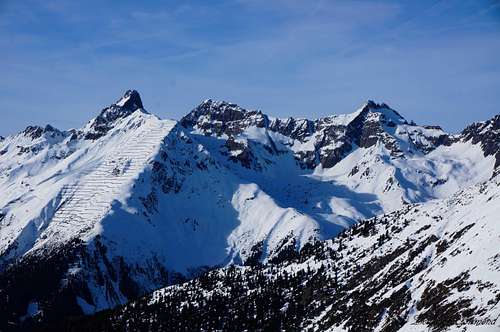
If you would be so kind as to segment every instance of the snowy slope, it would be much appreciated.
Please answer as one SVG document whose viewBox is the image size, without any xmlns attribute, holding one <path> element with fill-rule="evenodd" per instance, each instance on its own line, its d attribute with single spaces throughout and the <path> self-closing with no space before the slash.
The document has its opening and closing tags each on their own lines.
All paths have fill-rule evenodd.
<svg viewBox="0 0 500 332">
<path fill-rule="evenodd" d="M 183 127 L 215 157 L 241 179 L 255 184 L 284 207 L 290 207 L 316 220 L 320 229 L 319 238 L 328 238 L 357 220 L 400 208 L 407 203 L 422 202 L 432 199 L 447 197 L 457 190 L 491 177 L 495 164 L 495 155 L 486 153 L 477 134 L 452 136 L 433 126 L 420 126 L 408 122 L 398 113 L 385 104 L 380 105 L 370 101 L 354 113 L 315 120 L 297 119 L 272 119 L 260 111 L 246 110 L 234 104 L 206 100 L 180 121 Z M 492 151 L 499 151 L 497 145 Z"/>
<path fill-rule="evenodd" d="M 58 143 L 51 149 L 46 149 L 28 162 L 21 163 L 19 167 L 8 165 L 14 169 L 10 174 L 17 173 L 16 182 L 26 186 L 27 191 L 23 192 L 23 188 L 10 187 L 9 195 L 2 195 L 3 205 L 8 209 L 4 218 L 7 222 L 3 225 L 1 243 L 3 251 L 14 241 L 18 244 L 9 254 L 19 256 L 24 254 L 29 250 L 34 250 L 57 243 L 65 243 L 77 234 L 82 234 L 84 240 L 99 233 L 99 229 L 93 229 L 102 218 L 110 211 L 115 200 L 125 200 L 133 182 L 144 169 L 148 161 L 157 151 L 162 139 L 175 124 L 160 121 L 153 116 L 138 112 L 121 122 L 109 133 L 111 139 L 97 143 L 79 142 L 72 153 L 63 159 L 46 157 L 55 151 L 63 153 L 72 148 L 68 138 Z M 36 172 L 41 158 L 49 159 L 41 172 Z M 136 126 L 133 130 L 122 129 Z M 12 157 L 6 154 L 5 159 Z"/>
<path fill-rule="evenodd" d="M 87 312 L 125 302 L 127 298 L 166 283 L 167 276 L 157 276 L 164 267 L 160 266 L 137 276 L 137 282 L 142 284 L 128 293 L 122 289 L 116 275 L 134 260 L 121 261 L 130 252 L 134 258 L 141 257 L 145 263 L 155 258 L 155 250 L 147 247 L 148 233 L 136 232 L 136 241 L 143 241 L 143 253 L 118 234 L 128 233 L 127 226 L 131 218 L 121 219 L 120 212 L 126 208 L 129 215 L 138 215 L 141 211 L 142 204 L 135 202 L 136 206 L 128 206 L 126 201 L 143 193 L 135 189 L 152 167 L 151 163 L 158 155 L 164 139 L 175 126 L 175 121 L 161 120 L 144 110 L 137 92 L 129 91 L 118 102 L 107 108 L 82 128 L 62 132 L 50 127 L 29 127 L 22 133 L 6 138 L 1 145 L 0 167 L 1 205 L 0 257 L 2 276 L 7 279 L 16 276 L 26 265 L 34 265 L 33 270 L 39 272 L 41 277 L 59 279 L 69 283 L 73 280 L 84 283 L 75 289 L 75 293 L 86 293 L 86 298 L 71 296 L 77 310 Z M 48 290 L 57 293 L 60 286 L 44 289 L 48 285 L 42 283 L 39 289 L 33 289 L 18 300 L 35 303 L 47 295 L 42 293 Z M 24 282 L 22 278 L 11 288 L 5 287 L 2 291 L 10 296 L 20 291 Z M 118 241 L 120 255 L 114 251 L 108 256 L 102 251 L 108 244 Z M 108 258 L 113 261 L 104 274 L 100 271 L 102 260 L 106 262 Z M 52 271 L 39 271 L 43 264 L 60 264 Z M 14 306 L 5 313 L 13 314 L 20 309 Z M 84 261 L 85 257 L 93 255 L 94 262 Z M 134 233 L 129 233 L 127 237 L 134 240 Z"/>
<path fill-rule="evenodd" d="M 259 111 L 246 110 L 234 104 L 209 100 L 202 103 L 180 121 L 162 120 L 146 111 L 137 92 L 129 89 L 123 97 L 79 129 L 61 131 L 49 126 L 44 127 L 30 126 L 24 132 L 0 140 L 0 286 L 0 317 L 15 323 L 42 311 L 44 319 L 77 313 L 90 313 L 126 302 L 153 290 L 197 275 L 206 269 L 231 264 L 249 265 L 286 260 L 309 243 L 330 238 L 362 219 L 401 209 L 408 204 L 448 197 L 458 190 L 490 178 L 499 168 L 498 138 L 500 117 L 472 125 L 458 135 L 449 135 L 437 127 L 419 126 L 409 122 L 387 105 L 368 102 L 352 114 L 332 116 L 317 120 L 272 118 Z M 33 274 L 39 275 L 40 283 L 34 286 L 29 278 Z"/>
<path fill-rule="evenodd" d="M 250 267 L 230 267 L 213 271 L 184 284 L 161 289 L 146 297 L 116 310 L 81 320 L 79 327 L 113 330 L 253 330 L 356 331 L 438 331 L 447 330 L 474 331 L 479 330 L 492 331 L 500 329 L 500 254 L 498 243 L 500 236 L 500 225 L 497 221 L 500 210 L 500 177 L 496 177 L 490 180 L 460 191 L 450 198 L 412 205 L 386 215 L 364 221 L 334 239 L 306 246 L 298 255 L 291 257 L 279 264 Z"/>
</svg>

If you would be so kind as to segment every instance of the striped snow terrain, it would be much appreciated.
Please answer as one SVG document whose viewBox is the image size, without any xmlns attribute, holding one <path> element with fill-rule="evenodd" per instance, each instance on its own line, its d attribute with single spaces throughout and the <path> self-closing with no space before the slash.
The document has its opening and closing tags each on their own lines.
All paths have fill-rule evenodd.
<svg viewBox="0 0 500 332">
<path fill-rule="evenodd" d="M 47 228 L 41 235 L 33 249 L 39 248 L 48 242 L 62 242 L 80 234 L 85 234 L 93 229 L 95 225 L 109 213 L 113 203 L 121 193 L 127 192 L 129 188 L 144 170 L 157 153 L 164 138 L 173 127 L 174 122 L 155 119 L 137 129 L 135 133 L 121 141 L 119 146 L 102 160 L 100 164 L 73 183 L 64 185 L 61 190 L 58 197 L 60 202 Z"/>
</svg>

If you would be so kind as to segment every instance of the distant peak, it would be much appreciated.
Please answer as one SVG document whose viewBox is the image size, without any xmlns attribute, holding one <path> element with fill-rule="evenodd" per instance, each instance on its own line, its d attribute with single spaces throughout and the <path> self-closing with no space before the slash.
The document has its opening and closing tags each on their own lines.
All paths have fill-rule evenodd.
<svg viewBox="0 0 500 332">
<path fill-rule="evenodd" d="M 108 122 L 117 120 L 116 119 L 125 117 L 131 114 L 137 110 L 140 110 L 144 112 L 143 105 L 140 95 L 136 90 L 127 90 L 122 98 L 121 98 L 115 103 L 108 107 L 104 109 L 98 117 L 101 120 Z"/>
<path fill-rule="evenodd" d="M 60 133 L 58 132 L 60 131 L 55 128 L 48 124 L 44 127 L 38 126 L 27 126 L 25 130 L 24 129 L 23 134 L 34 139 L 41 137 L 43 133 L 49 133 L 53 132 L 56 133 Z"/>
<path fill-rule="evenodd" d="M 367 100 L 364 104 L 363 108 L 377 108 L 378 106 L 379 105 L 372 100 Z"/>
<path fill-rule="evenodd" d="M 229 127 L 231 127 L 226 134 L 230 133 L 240 132 L 246 127 L 252 125 L 259 127 L 266 126 L 269 120 L 261 111 L 245 109 L 234 103 L 223 101 L 217 101 L 210 99 L 206 99 L 180 120 L 181 125 L 186 128 L 197 126 L 208 132 L 215 132 L 220 134 Z M 230 123 L 234 124 L 228 125 Z"/>
<path fill-rule="evenodd" d="M 212 99 L 208 98 L 201 102 L 199 106 L 204 105 L 209 105 L 215 102 Z"/>
<path fill-rule="evenodd" d="M 371 100 L 367 100 L 363 105 L 361 108 L 361 112 L 364 113 L 372 112 L 385 114 L 384 115 L 387 117 L 397 122 L 402 122 L 406 121 L 402 115 L 401 115 L 395 110 L 385 103 L 376 103 L 375 101 Z"/>
<path fill-rule="evenodd" d="M 245 111 L 245 110 L 237 105 L 237 104 L 221 100 L 221 101 L 214 100 L 209 98 L 210 99 L 206 99 L 201 103 L 197 106 L 197 109 L 207 109 L 233 108 L 237 108 L 243 111 Z"/>
<path fill-rule="evenodd" d="M 214 120 L 225 121 L 230 121 L 239 120 L 243 119 L 245 115 L 248 111 L 241 107 L 236 104 L 225 101 L 218 101 L 210 99 L 206 99 L 196 107 L 187 115 L 182 119 L 186 120 L 190 120 L 189 122 L 197 121 L 200 116 L 208 116 Z"/>
<path fill-rule="evenodd" d="M 135 111 L 135 110 L 139 109 L 143 109 L 143 105 L 139 92 L 135 90 L 127 90 L 122 98 L 121 98 L 114 104 L 116 105 L 126 109 Z"/>
<path fill-rule="evenodd" d="M 97 139 L 105 135 L 114 125 L 117 120 L 125 118 L 137 111 L 144 113 L 148 113 L 143 108 L 142 100 L 139 94 L 136 90 L 127 90 L 122 98 L 121 98 L 115 103 L 108 107 L 103 109 L 99 115 L 89 123 L 89 129 L 85 136 L 86 139 Z"/>
<path fill-rule="evenodd" d="M 380 109 L 386 109 L 393 110 L 385 103 L 376 103 L 375 101 L 371 100 L 367 100 L 364 104 L 362 108 L 365 109 L 379 110 Z"/>
</svg>

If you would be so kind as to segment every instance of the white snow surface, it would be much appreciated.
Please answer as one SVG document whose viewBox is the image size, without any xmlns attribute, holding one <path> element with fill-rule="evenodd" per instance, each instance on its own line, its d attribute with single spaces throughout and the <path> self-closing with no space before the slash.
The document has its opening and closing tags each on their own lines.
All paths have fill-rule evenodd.
<svg viewBox="0 0 500 332">
<path fill-rule="evenodd" d="M 395 292 L 407 289 L 409 293 L 409 301 L 405 303 L 399 318 L 405 321 L 400 331 L 431 331 L 435 329 L 426 322 L 425 315 L 434 309 L 422 302 L 426 291 L 435 294 L 437 285 L 443 285 L 448 292 L 439 306 L 458 306 L 463 305 L 474 313 L 474 319 L 467 319 L 446 329 L 448 331 L 497 331 L 500 325 L 500 305 L 497 300 L 500 293 L 500 252 L 498 244 L 500 237 L 500 224 L 497 219 L 500 214 L 500 174 L 495 178 L 459 191 L 447 199 L 439 199 L 419 204 L 409 205 L 400 210 L 374 218 L 375 227 L 368 235 L 349 233 L 344 237 L 325 241 L 319 258 L 314 255 L 302 262 L 289 262 L 265 267 L 261 273 L 270 280 L 284 274 L 294 275 L 307 270 L 312 275 L 318 273 L 329 274 L 332 279 L 338 270 L 338 278 L 342 284 L 348 284 L 351 271 L 362 269 L 379 258 L 387 257 L 398 251 L 378 272 L 354 286 L 348 293 L 353 294 L 366 288 L 381 288 L 378 292 L 368 299 L 368 303 L 375 304 L 389 297 Z M 209 298 L 213 293 L 224 294 L 230 290 L 231 285 L 221 284 L 212 288 L 195 287 L 197 279 L 184 284 L 167 287 L 153 292 L 148 298 L 149 305 L 158 302 L 179 291 L 195 290 L 203 293 L 204 297 Z M 303 330 L 322 331 L 325 327 L 326 317 L 337 314 L 331 307 L 315 300 L 311 305 L 312 309 L 304 319 L 307 323 Z M 399 317 L 386 315 L 381 318 L 374 331 L 381 331 Z M 328 331 L 348 331 L 347 325 L 351 317 L 346 316 L 339 325 L 329 326 Z M 238 267 L 236 272 L 249 279 L 256 278 L 249 271 L 249 267 Z M 394 274 L 403 265 L 407 275 L 398 283 L 393 282 L 403 274 Z M 223 276 L 229 270 L 225 268 L 213 272 Z M 339 254 L 333 256 L 325 254 L 328 249 Z M 326 309 L 318 314 L 316 308 L 323 305 Z M 380 235 L 389 234 L 386 239 L 380 243 Z"/>
<path fill-rule="evenodd" d="M 253 151 L 258 168 L 248 169 L 229 159 L 224 149 L 225 138 L 187 130 L 174 121 L 161 119 L 140 109 L 127 116 L 116 120 L 109 132 L 94 141 L 82 137 L 94 123 L 95 119 L 78 131 L 45 131 L 36 139 L 24 133 L 6 137 L 0 144 L 0 264 L 6 264 L 26 255 L 34 255 L 59 248 L 76 239 L 93 248 L 96 239 L 105 244 L 109 258 L 123 257 L 128 264 L 138 266 L 157 263 L 169 270 L 189 275 L 201 267 L 241 263 L 251 256 L 253 248 L 262 244 L 262 260 L 268 260 L 284 240 L 294 237 L 297 250 L 312 239 L 327 239 L 359 220 L 396 210 L 408 203 L 424 202 L 449 196 L 459 189 L 487 179 L 492 175 L 494 156 L 485 158 L 480 147 L 469 142 L 460 142 L 440 147 L 428 154 L 415 153 L 402 158 L 393 158 L 381 143 L 367 149 L 356 148 L 334 167 L 327 169 L 304 170 L 297 165 L 293 154 L 299 150 L 309 150 L 315 143 L 311 141 L 301 142 L 263 128 L 249 126 L 235 138 Z M 398 124 L 392 133 L 402 146 L 410 144 L 408 138 L 415 131 L 438 135 L 434 129 L 408 127 L 393 112 L 385 113 Z M 106 298 L 97 284 L 92 288 L 96 310 L 127 301 L 118 291 L 117 299 Z M 146 291 L 159 287 L 154 278 L 146 273 L 137 272 L 136 278 Z M 356 117 L 357 113 L 333 117 L 329 120 L 345 126 Z M 93 309 L 84 299 L 78 299 L 86 313 Z M 244 152 L 236 150 L 228 155 L 234 157 Z M 270 144 L 277 149 L 277 153 L 269 153 Z M 68 273 L 79 273 L 78 267 Z"/>
</svg>

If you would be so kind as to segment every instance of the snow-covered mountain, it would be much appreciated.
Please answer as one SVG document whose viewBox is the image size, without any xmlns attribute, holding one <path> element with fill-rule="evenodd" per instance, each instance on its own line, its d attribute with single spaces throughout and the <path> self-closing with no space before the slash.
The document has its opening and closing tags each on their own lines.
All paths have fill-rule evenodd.
<svg viewBox="0 0 500 332">
<path fill-rule="evenodd" d="M 31 126 L 22 132 L 0 141 L 0 320 L 16 324 L 30 317 L 49 320 L 76 313 L 90 313 L 124 303 L 156 289 L 196 275 L 208 268 L 230 264 L 249 265 L 280 262 L 316 240 L 329 239 L 360 220 L 402 209 L 410 204 L 447 198 L 458 190 L 492 178 L 500 168 L 500 116 L 468 127 L 459 135 L 449 135 L 437 126 L 419 126 L 406 120 L 389 106 L 369 101 L 354 113 L 315 120 L 272 118 L 259 111 L 246 110 L 234 104 L 206 100 L 178 122 L 160 119 L 146 111 L 138 93 L 130 89 L 123 97 L 81 128 L 62 131 L 49 126 Z"/>
<path fill-rule="evenodd" d="M 216 330 L 233 331 L 254 330 L 289 331 L 440 331 L 444 330 L 463 331 L 496 331 L 500 326 L 500 254 L 499 249 L 500 225 L 497 218 L 500 213 L 500 175 L 492 179 L 457 192 L 449 198 L 418 204 L 412 204 L 392 213 L 363 221 L 330 240 L 311 243 L 278 264 L 259 265 L 249 267 L 233 266 L 211 271 L 192 281 L 158 290 L 150 295 L 116 310 L 78 321 L 74 330 L 119 331 L 151 330 L 208 331 Z M 60 328 L 67 327 L 67 322 L 56 326 Z"/>
</svg>

